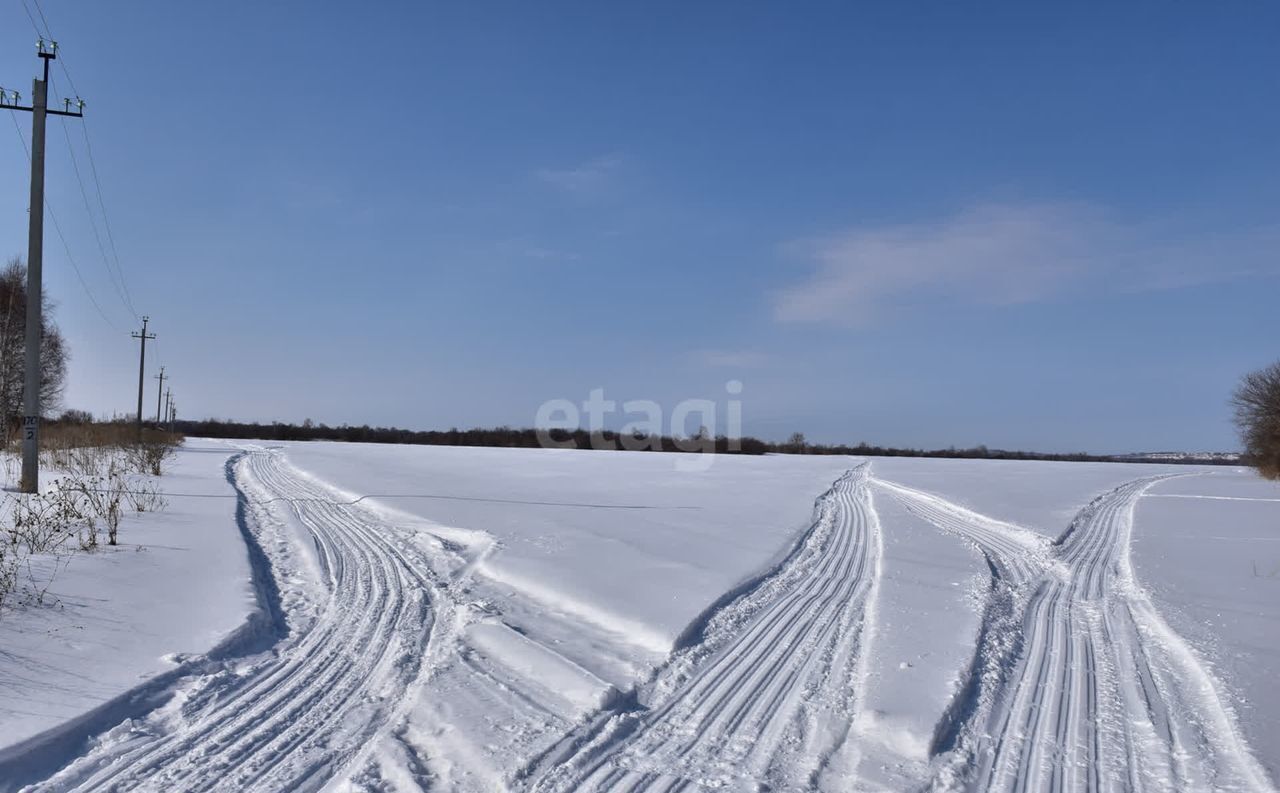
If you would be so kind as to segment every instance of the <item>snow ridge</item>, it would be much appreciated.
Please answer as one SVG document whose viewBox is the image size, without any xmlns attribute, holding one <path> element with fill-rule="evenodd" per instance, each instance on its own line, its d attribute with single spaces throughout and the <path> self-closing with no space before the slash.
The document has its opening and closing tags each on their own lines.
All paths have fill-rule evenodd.
<svg viewBox="0 0 1280 793">
<path fill-rule="evenodd" d="M 886 482 L 875 483 L 944 531 L 961 535 L 979 547 L 991 563 L 993 584 L 972 670 L 934 738 L 940 761 L 932 786 L 941 790 L 1023 791 L 1188 790 L 1266 791 L 1273 789 L 1247 745 L 1209 670 L 1192 649 L 1166 624 L 1134 577 L 1129 554 L 1135 503 L 1161 476 L 1136 479 L 1098 497 L 1078 514 L 1061 537 L 1046 548 L 1022 547 L 1021 531 L 925 493 Z"/>
<path fill-rule="evenodd" d="M 626 709 L 589 722 L 530 787 L 536 790 L 678 790 L 701 786 L 806 788 L 818 785 L 824 769 L 838 763 L 842 776 L 856 772 L 857 757 L 849 743 L 849 728 L 864 690 L 866 670 L 859 662 L 869 640 L 868 603 L 873 600 L 881 553 L 880 530 L 867 485 L 869 465 L 847 471 L 817 503 L 817 518 L 794 552 L 769 575 L 709 618 L 697 644 L 679 651 Z"/>
</svg>

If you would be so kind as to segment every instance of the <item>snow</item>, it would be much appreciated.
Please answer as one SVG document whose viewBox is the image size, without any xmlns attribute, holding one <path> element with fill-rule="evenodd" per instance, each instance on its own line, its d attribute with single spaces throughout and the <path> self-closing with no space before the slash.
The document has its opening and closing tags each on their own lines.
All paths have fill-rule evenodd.
<svg viewBox="0 0 1280 793">
<path fill-rule="evenodd" d="M 686 455 L 670 453 L 431 447 L 391 447 L 368 444 L 284 443 L 290 462 L 351 495 L 369 495 L 364 504 L 428 519 L 434 523 L 483 533 L 501 546 L 481 563 L 484 575 L 547 606 L 598 624 L 652 652 L 665 655 L 682 630 L 711 602 L 752 574 L 766 568 L 811 521 L 814 499 L 853 464 L 849 458 L 719 456 L 705 471 L 685 470 Z"/>
<path fill-rule="evenodd" d="M 1214 467 L 1133 463 L 1111 463 L 966 459 L 876 458 L 875 469 L 878 477 L 935 494 L 987 516 L 1027 527 L 1053 539 L 1060 535 L 1078 510 L 1099 494 L 1135 478 L 1166 473 L 1187 473 L 1218 470 Z"/>
<path fill-rule="evenodd" d="M 1152 488 L 1137 510 L 1134 561 L 1139 579 L 1147 585 L 1156 604 L 1169 623 L 1211 661 L 1235 705 L 1247 737 L 1274 780 L 1280 777 L 1280 669 L 1280 549 L 1280 484 L 1263 481 L 1245 469 L 1219 469 L 1206 475 L 1168 480 Z"/>
<path fill-rule="evenodd" d="M 617 690 L 590 672 L 499 621 L 485 620 L 469 626 L 464 640 L 478 652 L 497 660 L 516 675 L 529 681 L 541 688 L 543 695 L 564 698 L 567 711 L 586 712 L 602 707 Z"/>
<path fill-rule="evenodd" d="M 162 479 L 165 491 L 214 497 L 170 496 L 167 511 L 130 515 L 122 522 L 118 547 L 102 546 L 94 553 L 72 553 L 54 577 L 43 607 L 16 610 L 0 619 L 0 747 L 11 745 L 107 703 L 148 677 L 170 670 L 185 655 L 205 652 L 242 625 L 254 604 L 244 543 L 236 526 L 234 492 L 223 469 L 234 450 L 222 444 L 191 442 L 179 452 Z"/>
<path fill-rule="evenodd" d="M 787 456 L 717 457 L 703 471 L 670 454 L 192 440 L 164 482 L 171 508 L 125 523 L 121 536 L 146 548 L 78 556 L 56 581 L 62 608 L 26 608 L 0 617 L 0 791 L 33 781 L 35 790 L 118 788 L 277 790 L 637 790 L 683 783 L 732 789 L 1084 789 L 1093 783 L 1128 790 L 1134 773 L 1170 789 L 1273 790 L 1280 753 L 1276 676 L 1280 654 L 1280 489 L 1238 469 L 1165 465 Z M 46 740 L 60 731 L 94 740 Z"/>
<path fill-rule="evenodd" d="M 954 536 L 942 534 L 893 500 L 882 496 L 874 500 L 882 524 L 893 529 L 886 532 L 875 642 L 864 712 L 858 716 L 854 727 L 866 754 L 861 766 L 864 785 L 871 789 L 894 790 L 911 788 L 926 772 L 939 715 L 959 690 L 961 671 L 968 665 L 979 628 L 979 599 L 986 584 L 987 568 L 965 543 Z"/>
</svg>

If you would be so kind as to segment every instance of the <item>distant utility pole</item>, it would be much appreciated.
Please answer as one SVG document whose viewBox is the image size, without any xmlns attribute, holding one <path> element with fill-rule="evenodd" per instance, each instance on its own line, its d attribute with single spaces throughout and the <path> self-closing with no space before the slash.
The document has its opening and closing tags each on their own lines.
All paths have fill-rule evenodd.
<svg viewBox="0 0 1280 793">
<path fill-rule="evenodd" d="M 22 106 L 20 92 L 0 90 L 0 108 L 32 112 L 31 167 L 27 272 L 24 378 L 23 457 L 20 490 L 25 493 L 37 493 L 39 476 L 39 452 L 40 386 L 41 378 L 40 351 L 42 344 L 42 259 L 46 114 L 82 118 L 84 102 L 77 97 L 75 101 L 76 110 L 71 110 L 72 100 L 64 100 L 64 110 L 49 109 L 47 91 L 50 61 L 56 58 L 57 42 L 38 41 L 38 56 L 43 62 L 43 79 L 33 80 L 32 106 Z"/>
<path fill-rule="evenodd" d="M 175 432 L 176 414 L 176 401 L 171 400 L 170 403 L 169 415 L 170 433 Z"/>
<path fill-rule="evenodd" d="M 154 378 L 159 380 L 157 395 L 157 408 L 156 425 L 157 429 L 161 429 L 162 415 L 161 411 L 163 394 L 164 394 L 165 367 L 161 365 L 159 374 Z"/>
<path fill-rule="evenodd" d="M 165 390 L 165 406 L 164 411 L 165 421 L 168 422 L 171 411 L 172 401 L 172 393 L 171 388 Z"/>
<path fill-rule="evenodd" d="M 141 341 L 140 356 L 140 364 L 138 384 L 137 417 L 137 429 L 140 438 L 141 436 L 143 419 L 142 415 L 145 365 L 145 340 L 156 338 L 155 334 L 147 334 L 147 325 L 150 317 L 144 316 L 142 320 L 142 329 L 140 333 L 135 332 L 130 335 Z"/>
</svg>

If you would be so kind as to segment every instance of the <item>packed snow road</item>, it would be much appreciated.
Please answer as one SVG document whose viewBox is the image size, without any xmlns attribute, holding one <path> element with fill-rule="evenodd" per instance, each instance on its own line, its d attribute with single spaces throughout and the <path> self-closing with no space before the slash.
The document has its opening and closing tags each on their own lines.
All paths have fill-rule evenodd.
<svg viewBox="0 0 1280 793">
<path fill-rule="evenodd" d="M 287 635 L 268 652 L 220 664 L 211 662 L 176 686 L 171 704 L 143 719 L 132 721 L 106 735 L 92 751 L 34 790 L 312 790 L 320 787 L 355 758 L 376 733 L 395 721 L 397 709 L 422 672 L 433 643 L 435 621 L 432 606 L 439 588 L 431 576 L 432 565 L 410 543 L 398 543 L 393 532 L 358 507 L 340 503 L 335 494 L 292 470 L 276 452 L 251 450 L 234 466 L 234 478 L 256 504 L 280 500 L 313 541 L 320 589 L 300 584 L 300 569 L 280 570 L 293 553 L 283 541 L 270 555 L 282 580 L 268 580 L 268 606 Z M 272 521 L 269 511 L 257 509 L 258 521 Z"/>
<path fill-rule="evenodd" d="M 1095 499 L 1079 513 L 1057 542 L 1041 544 L 1025 530 L 989 519 L 933 496 L 888 482 L 877 484 L 941 529 L 967 538 L 989 559 L 993 577 L 983 629 L 968 682 L 937 735 L 935 751 L 953 753 L 936 778 L 937 787 L 993 791 L 1265 791 L 1273 788 L 1249 751 L 1213 677 L 1185 642 L 1167 625 L 1135 580 L 1129 558 L 1134 506 L 1143 493 L 1164 476 L 1133 480 Z"/>
<path fill-rule="evenodd" d="M 818 504 L 819 518 L 789 557 L 770 574 L 710 616 L 699 643 L 677 654 L 642 696 L 645 707 L 595 722 L 569 741 L 570 751 L 556 760 L 534 787 L 541 790 L 672 791 L 705 787 L 807 789 L 836 764 L 849 764 L 847 738 L 865 681 L 859 661 L 867 654 L 881 540 L 867 485 L 867 463 L 840 478 Z"/>
</svg>

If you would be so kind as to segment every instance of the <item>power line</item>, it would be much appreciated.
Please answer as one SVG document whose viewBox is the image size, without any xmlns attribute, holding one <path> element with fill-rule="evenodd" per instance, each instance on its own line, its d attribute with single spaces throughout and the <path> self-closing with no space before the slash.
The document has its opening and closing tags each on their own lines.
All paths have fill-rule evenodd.
<svg viewBox="0 0 1280 793">
<path fill-rule="evenodd" d="M 44 29 L 49 38 L 52 39 L 51 30 L 39 1 L 40 0 L 32 0 L 32 1 L 36 8 L 41 20 L 44 24 Z M 24 7 L 25 5 L 25 0 L 24 1 Z"/>
<path fill-rule="evenodd" d="M 25 0 L 20 0 L 26 14 L 38 36 L 49 38 L 53 38 L 46 32 L 42 32 Z M 41 13 L 42 19 L 43 17 L 43 13 Z"/>
<path fill-rule="evenodd" d="M 62 126 L 67 144 L 73 169 L 90 223 L 94 238 L 113 286 L 122 302 L 130 313 L 135 313 L 122 286 L 122 282 L 117 279 L 101 237 L 81 174 L 65 121 Z"/>
<path fill-rule="evenodd" d="M 83 118 L 81 128 L 100 214 L 111 254 L 111 260 L 107 262 L 109 270 L 113 261 L 115 270 L 113 277 L 118 284 L 118 288 L 122 293 L 122 297 L 129 311 L 136 319 L 139 315 L 132 301 L 114 238 L 106 207 L 90 136 Z M 58 63 L 64 74 L 73 94 L 78 99 L 79 95 L 69 70 L 61 58 Z M 73 164 L 76 160 L 72 154 Z M 79 172 L 77 166 L 77 177 Z"/>
<path fill-rule="evenodd" d="M 65 251 L 68 260 L 76 274 L 79 281 L 97 312 L 110 327 L 119 334 L 125 331 L 108 317 L 92 294 L 73 255 L 61 228 L 52 209 L 46 200 L 45 205 L 52 223 Z"/>
<path fill-rule="evenodd" d="M 86 126 L 81 126 L 92 177 L 94 183 L 96 196 L 112 259 L 107 260 L 103 255 L 113 282 L 128 310 L 135 318 L 139 316 L 132 301 L 118 253 L 106 208 L 90 137 Z M 32 14 L 26 0 L 20 0 L 27 16 L 38 36 L 53 40 L 52 32 L 39 0 L 32 0 L 43 26 L 43 30 Z M 73 95 L 78 99 L 79 93 L 64 58 L 58 58 L 57 63 L 65 77 Z M 72 151 L 72 158 L 78 181 L 80 178 L 79 169 Z M 86 208 L 93 223 L 93 216 L 86 199 Z M 111 273 L 111 266 L 114 261 L 114 273 Z M 68 146 L 71 147 L 68 133 Z M 95 224 L 94 233 L 98 235 Z M 81 189 L 85 193 L 82 182 Z"/>
<path fill-rule="evenodd" d="M 86 126 L 81 125 L 92 176 L 108 242 L 115 264 L 117 275 L 124 293 L 125 300 L 131 313 L 137 318 L 138 314 L 132 302 L 118 254 L 111 226 L 109 222 L 92 147 Z"/>
<path fill-rule="evenodd" d="M 64 248 L 68 261 L 71 265 L 87 297 L 101 318 L 117 333 L 123 333 L 122 329 L 108 317 L 94 296 L 73 255 L 50 203 L 46 198 L 44 203 L 46 211 Z M 15 130 L 22 144 L 26 158 L 30 162 L 30 150 L 13 111 L 10 111 L 10 117 L 13 122 Z"/>
</svg>

